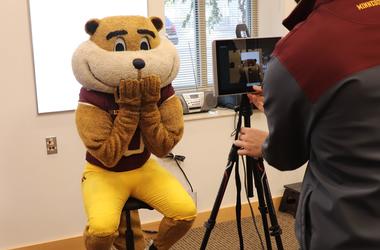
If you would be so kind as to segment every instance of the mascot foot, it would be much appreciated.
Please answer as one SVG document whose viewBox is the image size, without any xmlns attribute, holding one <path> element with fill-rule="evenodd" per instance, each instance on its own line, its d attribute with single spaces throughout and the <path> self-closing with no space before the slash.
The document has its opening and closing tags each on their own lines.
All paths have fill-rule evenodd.
<svg viewBox="0 0 380 250">
<path fill-rule="evenodd" d="M 172 245 L 185 235 L 191 227 L 194 221 L 194 220 L 187 221 L 183 220 L 175 220 L 168 218 L 165 217 L 161 222 L 160 224 L 158 233 L 156 238 L 153 242 L 153 244 L 147 249 L 151 250 L 155 250 L 156 249 L 161 250 L 165 250 L 169 249 Z"/>
<path fill-rule="evenodd" d="M 145 249 L 146 250 L 157 250 L 157 249 L 154 245 L 154 244 L 153 240 L 150 240 L 150 241 Z"/>
<path fill-rule="evenodd" d="M 112 245 L 115 238 L 115 236 L 114 235 L 102 237 L 95 236 L 85 235 L 85 245 L 87 250 L 111 250 Z"/>
</svg>

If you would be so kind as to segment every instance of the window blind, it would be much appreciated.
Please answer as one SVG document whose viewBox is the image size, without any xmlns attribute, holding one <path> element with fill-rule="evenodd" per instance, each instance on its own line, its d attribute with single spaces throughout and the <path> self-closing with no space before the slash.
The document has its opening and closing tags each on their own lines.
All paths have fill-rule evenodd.
<svg viewBox="0 0 380 250">
<path fill-rule="evenodd" d="M 257 0 L 165 0 L 165 22 L 167 34 L 170 40 L 176 45 L 180 58 L 181 63 L 179 73 L 172 85 L 177 89 L 202 89 L 211 87 L 213 84 L 212 59 L 212 41 L 218 39 L 231 39 L 236 37 L 235 30 L 237 24 L 244 23 L 248 26 L 251 36 L 257 36 L 258 32 Z M 168 25 L 175 28 L 175 34 L 169 34 Z"/>
</svg>

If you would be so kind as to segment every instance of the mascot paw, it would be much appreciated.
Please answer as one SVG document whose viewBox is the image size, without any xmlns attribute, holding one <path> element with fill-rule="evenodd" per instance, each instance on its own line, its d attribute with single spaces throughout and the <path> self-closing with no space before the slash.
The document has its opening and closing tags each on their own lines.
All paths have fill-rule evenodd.
<svg viewBox="0 0 380 250">
<path fill-rule="evenodd" d="M 141 105 L 141 82 L 138 80 L 126 80 L 122 79 L 119 86 L 115 88 L 114 94 L 116 103 L 122 108 L 129 107 L 139 108 Z"/>
<path fill-rule="evenodd" d="M 160 100 L 160 95 L 161 81 L 159 77 L 154 75 L 152 75 L 142 79 L 141 91 L 142 95 L 142 102 L 145 104 L 149 104 L 156 103 Z"/>
</svg>

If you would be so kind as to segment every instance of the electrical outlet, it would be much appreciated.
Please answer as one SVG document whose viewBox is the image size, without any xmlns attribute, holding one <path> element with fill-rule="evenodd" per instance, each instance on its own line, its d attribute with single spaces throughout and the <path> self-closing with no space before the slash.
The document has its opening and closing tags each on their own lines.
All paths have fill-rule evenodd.
<svg viewBox="0 0 380 250">
<path fill-rule="evenodd" d="M 45 139 L 46 141 L 47 154 L 56 154 L 58 153 L 57 146 L 57 138 L 55 137 L 49 137 Z"/>
</svg>

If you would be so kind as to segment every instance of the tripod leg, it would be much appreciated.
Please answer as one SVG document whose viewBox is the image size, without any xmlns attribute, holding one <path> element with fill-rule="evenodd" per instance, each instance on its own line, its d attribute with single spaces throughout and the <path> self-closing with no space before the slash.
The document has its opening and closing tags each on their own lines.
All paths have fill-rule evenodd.
<svg viewBox="0 0 380 250">
<path fill-rule="evenodd" d="M 256 189 L 257 193 L 259 206 L 259 210 L 261 214 L 263 225 L 265 238 L 266 240 L 267 249 L 270 250 L 272 249 L 271 241 L 269 231 L 267 216 L 267 207 L 265 203 L 265 200 L 263 187 L 261 181 L 261 174 L 258 168 L 257 160 L 253 160 L 256 162 L 255 166 L 251 166 L 252 168 L 254 179 Z"/>
<path fill-rule="evenodd" d="M 248 188 L 247 192 L 249 197 L 253 197 L 253 187 L 252 180 L 254 179 L 255 184 L 257 192 L 260 213 L 262 218 L 265 237 L 268 250 L 272 250 L 271 242 L 268 225 L 267 217 L 266 212 L 267 214 L 267 208 L 265 204 L 264 192 L 261 183 L 261 175 L 259 171 L 258 165 L 258 161 L 256 159 L 246 156 L 247 166 L 247 182 Z M 243 94 L 241 102 L 240 112 L 243 113 L 244 119 L 244 127 L 251 127 L 251 121 L 250 117 L 252 114 L 252 109 L 250 105 L 248 96 Z M 251 176 L 253 172 L 253 177 Z"/>
<path fill-rule="evenodd" d="M 212 230 L 215 225 L 216 221 L 216 217 L 217 217 L 222 200 L 229 180 L 233 167 L 234 162 L 229 162 L 224 173 L 222 181 L 215 201 L 213 207 L 210 217 L 206 223 L 205 224 L 206 231 L 204 237 L 202 241 L 201 248 L 199 249 L 203 250 L 206 249 L 207 244 Z"/>
<path fill-rule="evenodd" d="M 235 182 L 237 191 L 236 204 L 235 210 L 236 216 L 236 220 L 237 228 L 239 239 L 240 250 L 244 250 L 244 242 L 242 229 L 241 224 L 241 184 L 239 170 L 239 163 L 237 160 L 235 170 Z"/>
<path fill-rule="evenodd" d="M 262 178 L 262 183 L 267 204 L 268 208 L 269 216 L 271 222 L 271 226 L 270 231 L 271 231 L 271 235 L 275 237 L 277 248 L 279 250 L 283 250 L 283 247 L 281 237 L 282 232 L 281 228 L 278 223 L 275 210 L 274 207 L 270 190 L 266 174 L 264 170 Z M 263 170 L 264 168 L 263 162 L 259 162 L 260 166 Z"/>
</svg>

